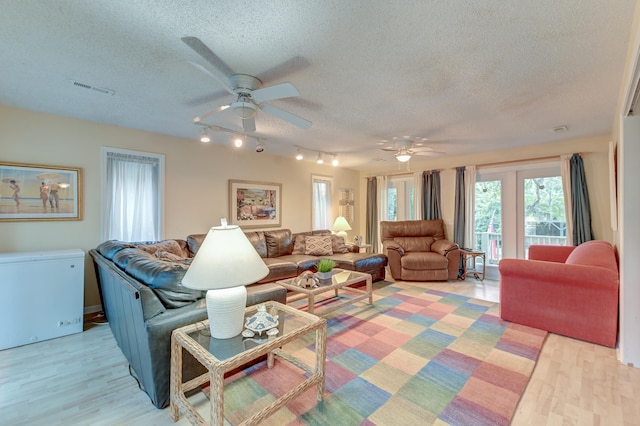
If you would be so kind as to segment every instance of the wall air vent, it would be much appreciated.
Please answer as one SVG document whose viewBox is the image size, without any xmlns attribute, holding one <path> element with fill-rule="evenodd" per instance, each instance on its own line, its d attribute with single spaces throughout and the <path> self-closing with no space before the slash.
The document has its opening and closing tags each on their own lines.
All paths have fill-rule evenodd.
<svg viewBox="0 0 640 426">
<path fill-rule="evenodd" d="M 72 80 L 71 82 L 73 86 L 86 89 L 97 92 L 106 95 L 114 96 L 115 92 L 116 91 L 108 89 L 99 87 L 98 87 Z"/>
</svg>

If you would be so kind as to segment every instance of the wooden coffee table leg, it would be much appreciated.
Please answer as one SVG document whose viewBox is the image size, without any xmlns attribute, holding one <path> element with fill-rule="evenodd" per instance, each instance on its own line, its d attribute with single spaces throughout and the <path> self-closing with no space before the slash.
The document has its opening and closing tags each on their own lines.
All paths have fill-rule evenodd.
<svg viewBox="0 0 640 426">
<path fill-rule="evenodd" d="M 369 304 L 373 304 L 372 291 L 372 278 L 370 274 L 367 278 L 366 285 L 366 289 L 368 294 Z"/>
<path fill-rule="evenodd" d="M 210 417 L 210 424 L 217 426 L 224 426 L 224 397 L 223 376 L 223 372 L 219 372 L 214 369 L 210 373 L 210 406 L 211 410 Z"/>
<path fill-rule="evenodd" d="M 314 296 L 313 294 L 309 294 L 308 297 L 308 313 L 313 314 L 314 314 Z"/>
<path fill-rule="evenodd" d="M 174 422 L 177 422 L 179 418 L 179 407 L 174 401 L 174 397 L 179 392 L 181 392 L 182 382 L 182 348 L 177 343 L 174 335 L 171 336 L 171 359 L 170 382 L 170 403 L 171 417 Z"/>
</svg>

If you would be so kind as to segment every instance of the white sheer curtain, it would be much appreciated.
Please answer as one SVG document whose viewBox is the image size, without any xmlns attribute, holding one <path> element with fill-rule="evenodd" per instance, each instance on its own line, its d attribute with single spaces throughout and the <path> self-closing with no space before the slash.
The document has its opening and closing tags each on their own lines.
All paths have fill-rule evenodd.
<svg viewBox="0 0 640 426">
<path fill-rule="evenodd" d="M 377 193 L 378 225 L 378 241 L 374 242 L 371 242 L 371 244 L 376 244 L 379 248 L 377 253 L 383 253 L 380 237 L 380 221 L 389 221 L 388 196 L 388 180 L 387 176 L 376 176 L 377 186 Z"/>
<path fill-rule="evenodd" d="M 475 197 L 476 175 L 476 166 L 466 166 L 464 173 L 465 199 L 465 237 L 464 241 L 468 248 L 475 248 L 475 217 L 474 213 L 475 207 Z"/>
<path fill-rule="evenodd" d="M 560 167 L 561 165 L 561 174 L 563 190 L 566 225 L 566 245 L 570 246 L 573 245 L 573 226 L 571 186 L 571 175 L 570 162 L 572 155 L 570 154 L 561 155 Z"/>
<path fill-rule="evenodd" d="M 413 199 L 414 203 L 413 208 L 413 218 L 416 220 L 420 220 L 424 219 L 423 193 L 424 193 L 423 185 L 422 172 L 416 172 L 412 174 L 413 178 Z"/>
<path fill-rule="evenodd" d="M 161 240 L 161 220 L 162 216 L 160 198 L 160 158 L 143 155 L 128 154 L 123 152 L 107 151 L 106 155 L 105 174 L 105 210 L 103 235 L 105 239 L 115 239 L 125 241 Z"/>
<path fill-rule="evenodd" d="M 312 177 L 313 217 L 312 222 L 313 230 L 320 230 L 331 229 L 332 225 L 332 217 L 333 213 L 332 204 L 332 179 L 324 177 L 314 176 Z"/>
</svg>

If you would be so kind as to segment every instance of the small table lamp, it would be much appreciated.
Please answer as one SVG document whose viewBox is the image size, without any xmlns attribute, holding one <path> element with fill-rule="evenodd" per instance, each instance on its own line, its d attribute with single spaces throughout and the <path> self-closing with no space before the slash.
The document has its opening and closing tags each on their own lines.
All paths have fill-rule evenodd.
<svg viewBox="0 0 640 426">
<path fill-rule="evenodd" d="M 232 225 L 228 226 L 225 217 L 221 220 L 222 226 L 211 228 L 183 278 L 182 283 L 185 287 L 202 290 L 208 290 L 206 296 L 206 304 L 210 326 L 211 336 L 218 339 L 226 339 L 242 333 L 247 295 L 245 285 L 254 283 L 265 277 L 269 271 L 266 265 L 244 233 L 238 226 Z"/>
<path fill-rule="evenodd" d="M 342 216 L 338 216 L 335 221 L 333 225 L 333 231 L 336 231 L 336 235 L 344 237 L 346 241 L 347 234 L 346 231 L 350 230 L 352 229 L 346 219 Z"/>
</svg>

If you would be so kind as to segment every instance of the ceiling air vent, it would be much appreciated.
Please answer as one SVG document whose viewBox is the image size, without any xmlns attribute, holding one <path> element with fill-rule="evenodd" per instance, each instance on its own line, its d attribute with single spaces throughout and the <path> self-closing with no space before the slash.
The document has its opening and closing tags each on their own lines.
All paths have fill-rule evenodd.
<svg viewBox="0 0 640 426">
<path fill-rule="evenodd" d="M 113 96 L 116 92 L 113 90 L 108 89 L 94 86 L 76 81 L 71 81 L 72 85 L 79 88 L 82 88 L 90 90 L 107 95 L 109 95 Z"/>
</svg>

